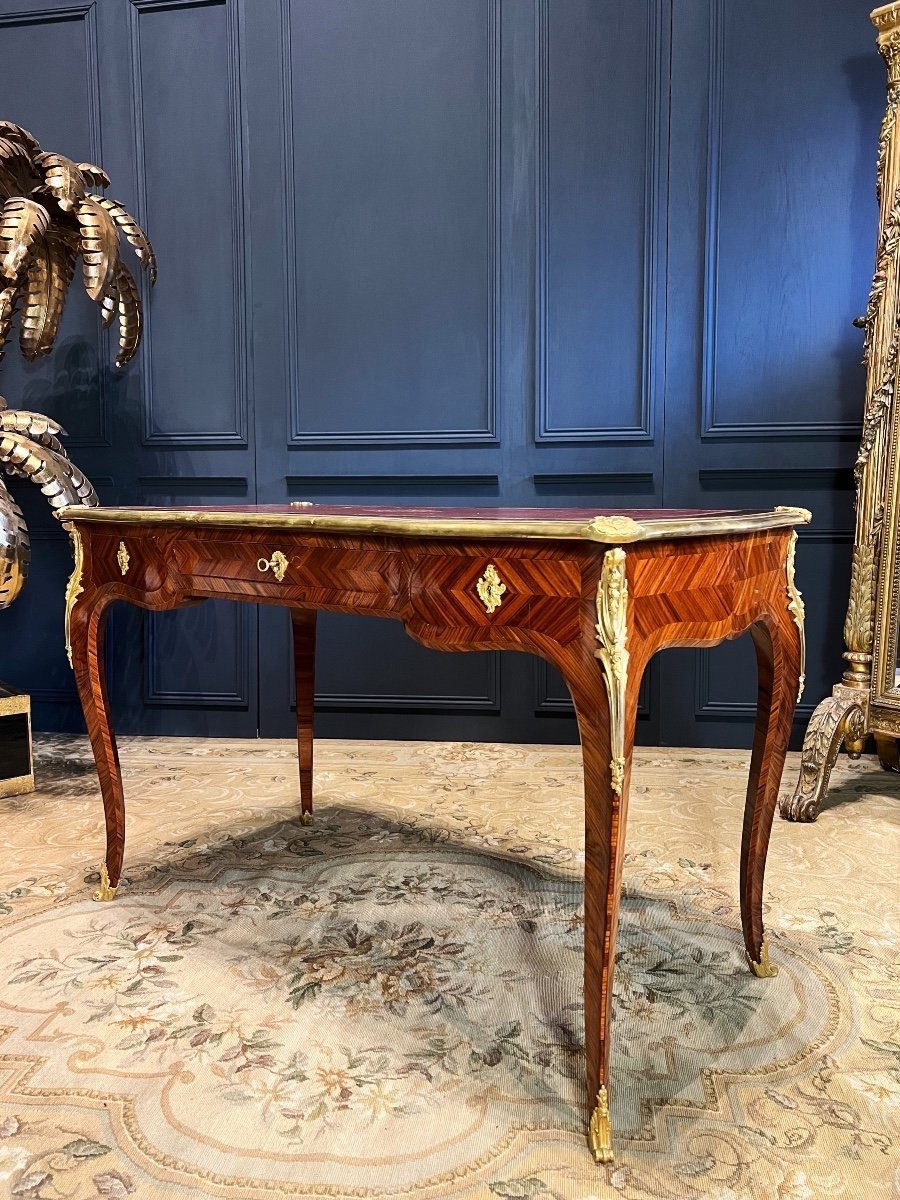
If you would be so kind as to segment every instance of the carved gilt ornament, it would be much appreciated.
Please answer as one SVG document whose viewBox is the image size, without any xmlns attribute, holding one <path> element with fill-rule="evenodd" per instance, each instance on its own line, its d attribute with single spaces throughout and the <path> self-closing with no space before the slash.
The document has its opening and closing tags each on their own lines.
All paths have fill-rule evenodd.
<svg viewBox="0 0 900 1200">
<path fill-rule="evenodd" d="M 501 605 L 503 595 L 507 592 L 507 587 L 502 581 L 495 565 L 491 562 L 477 582 L 476 589 L 478 596 L 489 616 Z"/>
<path fill-rule="evenodd" d="M 83 550 L 80 532 L 74 524 L 67 522 L 64 526 L 69 533 L 73 545 L 74 566 L 68 582 L 65 597 L 65 640 L 67 656 L 70 668 L 73 664 L 71 638 L 71 614 L 78 597 L 82 594 Z"/>
<path fill-rule="evenodd" d="M 628 587 L 625 567 L 626 555 L 623 549 L 617 547 L 607 551 L 604 556 L 596 602 L 598 619 L 595 630 L 600 648 L 594 652 L 601 663 L 609 702 L 611 763 L 610 768 L 613 791 L 620 796 L 624 781 L 625 759 L 625 702 L 629 653 L 627 649 L 627 621 Z"/>
<path fill-rule="evenodd" d="M 805 641 L 805 608 L 801 594 L 795 582 L 795 556 L 797 540 L 797 533 L 793 532 L 789 540 L 786 565 L 788 600 L 788 608 L 800 632 L 801 650 L 800 672 L 797 698 L 798 704 L 803 693 L 805 682 L 805 660 L 806 656 Z"/>
</svg>

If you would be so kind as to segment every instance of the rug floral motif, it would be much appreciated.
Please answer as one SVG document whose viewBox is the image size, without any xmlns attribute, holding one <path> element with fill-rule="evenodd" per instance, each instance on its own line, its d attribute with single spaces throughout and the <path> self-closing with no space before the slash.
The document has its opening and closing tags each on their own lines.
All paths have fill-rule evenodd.
<svg viewBox="0 0 900 1200">
<path fill-rule="evenodd" d="M 802 1200 L 828 1195 L 873 1200 L 900 1196 L 900 983 L 895 870 L 887 850 L 900 818 L 899 786 L 869 762 L 839 766 L 825 812 L 815 826 L 775 825 L 766 894 L 776 979 L 756 979 L 743 959 L 737 902 L 737 856 L 746 756 L 735 752 L 641 751 L 636 764 L 615 983 L 612 1109 L 618 1161 L 610 1169 L 594 1166 L 584 1139 L 589 1107 L 583 1080 L 581 779 L 576 747 L 326 742 L 317 745 L 316 818 L 310 827 L 296 821 L 296 766 L 289 744 L 125 739 L 123 749 L 129 824 L 125 879 L 114 904 L 90 901 L 100 834 L 98 789 L 85 742 L 50 737 L 39 746 L 39 792 L 5 801 L 0 885 L 0 1194 L 44 1200 L 139 1197 L 517 1197 Z"/>
</svg>

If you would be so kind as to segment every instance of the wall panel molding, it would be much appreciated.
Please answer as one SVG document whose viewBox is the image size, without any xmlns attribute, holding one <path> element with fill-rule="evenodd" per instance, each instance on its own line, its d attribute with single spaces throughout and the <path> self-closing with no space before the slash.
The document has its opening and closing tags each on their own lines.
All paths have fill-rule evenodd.
<svg viewBox="0 0 900 1200">
<path fill-rule="evenodd" d="M 486 385 L 486 419 L 484 427 L 470 429 L 449 427 L 426 430 L 350 430 L 310 431 L 303 429 L 304 382 L 298 334 L 300 302 L 297 273 L 297 168 L 293 131 L 291 0 L 281 0 L 282 77 L 282 108 L 284 115 L 284 208 L 286 216 L 285 291 L 286 332 L 285 343 L 285 370 L 290 392 L 287 446 L 290 450 L 311 447 L 371 447 L 486 446 L 499 444 L 498 398 L 501 363 L 499 350 L 501 287 L 500 229 L 500 106 L 501 100 L 500 55 L 501 0 L 486 0 L 487 29 L 486 34 L 487 57 L 486 72 L 488 161 L 486 180 L 488 221 L 487 238 Z"/>
<path fill-rule="evenodd" d="M 549 48 L 551 0 L 535 0 L 536 91 L 537 97 L 535 199 L 536 235 L 535 358 L 535 443 L 595 444 L 604 442 L 647 443 L 653 440 L 657 394 L 658 332 L 664 328 L 665 296 L 665 179 L 668 167 L 664 150 L 668 120 L 669 66 L 664 29 L 665 0 L 651 0 L 647 45 L 647 73 L 649 84 L 644 144 L 644 209 L 642 254 L 643 266 L 642 297 L 643 325 L 640 342 L 640 419 L 637 425 L 568 427 L 554 424 L 548 377 L 549 334 L 548 295 L 550 220 L 550 52 Z"/>
<path fill-rule="evenodd" d="M 787 489 L 796 490 L 802 485 L 827 490 L 851 490 L 855 487 L 852 468 L 822 468 L 794 467 L 784 468 L 759 466 L 753 467 L 699 469 L 698 476 L 701 487 L 718 490 L 733 491 L 764 489 L 783 492 Z"/>
<path fill-rule="evenodd" d="M 532 479 L 536 489 L 598 492 L 602 494 L 651 493 L 655 490 L 655 478 L 653 472 L 561 472 L 534 473 Z"/>
<path fill-rule="evenodd" d="M 489 652 L 485 692 L 481 694 L 463 695 L 404 693 L 370 693 L 316 692 L 315 708 L 329 711 L 364 711 L 384 712 L 401 711 L 438 714 L 468 712 L 488 715 L 499 713 L 501 704 L 501 652 Z"/>
<path fill-rule="evenodd" d="M 718 253 L 721 235 L 720 207 L 722 174 L 722 152 L 724 146 L 727 0 L 709 0 L 709 76 L 704 253 L 704 276 L 702 312 L 701 437 L 704 441 L 719 439 L 727 440 L 797 438 L 860 438 L 861 419 L 852 421 L 745 421 L 731 422 L 720 420 L 716 412 L 717 319 L 719 278 Z"/>
<path fill-rule="evenodd" d="M 566 716 L 574 718 L 574 706 L 569 696 L 555 696 L 550 693 L 550 664 L 544 659 L 535 657 L 533 675 L 534 712 L 536 716 Z M 642 679 L 637 714 L 639 719 L 649 718 L 651 712 L 652 696 L 651 672 L 648 666 Z"/>
<path fill-rule="evenodd" d="M 699 650 L 695 658 L 695 675 L 694 684 L 695 700 L 694 715 L 697 720 L 728 720 L 756 722 L 756 701 L 720 700 L 712 698 L 710 687 L 710 663 L 708 650 Z M 795 709 L 794 724 L 808 721 L 815 709 L 815 704 L 802 700 Z"/>
<path fill-rule="evenodd" d="M 243 603 L 230 603 L 225 607 L 234 622 L 234 636 L 230 643 L 232 650 L 231 659 L 234 670 L 234 687 L 220 692 L 186 689 L 171 689 L 162 687 L 159 678 L 159 652 L 157 644 L 160 618 L 168 615 L 143 610 L 144 672 L 143 703 L 149 707 L 206 708 L 245 708 L 249 707 L 252 690 L 250 675 L 250 629 L 256 627 L 254 607 Z M 221 652 L 225 650 L 225 640 L 220 638 L 216 643 Z"/>
<path fill-rule="evenodd" d="M 410 474 L 396 475 L 374 474 L 286 475 L 285 481 L 288 492 L 293 495 L 299 492 L 370 492 L 383 490 L 393 494 L 407 492 L 426 493 L 430 491 L 439 492 L 475 489 L 496 489 L 499 485 L 499 476 L 495 473 L 437 473 L 416 475 Z"/>
<path fill-rule="evenodd" d="M 143 403 L 143 446 L 183 448 L 247 447 L 248 443 L 248 420 L 250 384 L 249 351 L 250 343 L 249 240 L 245 235 L 245 213 L 246 209 L 242 82 L 238 0 L 129 0 L 132 100 L 136 154 L 137 219 L 145 224 L 148 205 L 144 100 L 143 96 L 140 21 L 145 15 L 190 9 L 225 8 L 228 51 L 223 73 L 228 85 L 230 171 L 233 318 L 235 332 L 233 347 L 234 412 L 231 427 L 222 430 L 168 431 L 158 428 L 153 416 L 153 371 L 152 304 L 147 302 L 149 289 L 141 271 L 138 283 L 144 302 L 144 334 L 140 354 L 140 374 Z M 189 211 L 181 213 L 180 220 L 195 219 Z"/>
<path fill-rule="evenodd" d="M 246 494 L 249 490 L 249 479 L 245 476 L 202 476 L 140 476 L 134 481 L 139 489 L 174 494 L 182 492 L 197 492 L 207 495 L 216 495 L 223 492 L 239 491 Z"/>
</svg>

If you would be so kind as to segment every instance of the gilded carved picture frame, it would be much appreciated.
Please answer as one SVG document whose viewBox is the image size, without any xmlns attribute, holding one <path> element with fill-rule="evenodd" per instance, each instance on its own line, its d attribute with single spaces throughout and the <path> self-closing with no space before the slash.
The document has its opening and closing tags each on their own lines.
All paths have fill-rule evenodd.
<svg viewBox="0 0 900 1200">
<path fill-rule="evenodd" d="M 870 726 L 900 733 L 900 687 L 897 680 L 897 653 L 900 628 L 900 499 L 900 408 L 895 385 L 886 440 L 887 455 L 882 506 L 881 551 L 877 564 L 874 591 L 874 619 L 873 656 L 870 695 Z"/>
</svg>

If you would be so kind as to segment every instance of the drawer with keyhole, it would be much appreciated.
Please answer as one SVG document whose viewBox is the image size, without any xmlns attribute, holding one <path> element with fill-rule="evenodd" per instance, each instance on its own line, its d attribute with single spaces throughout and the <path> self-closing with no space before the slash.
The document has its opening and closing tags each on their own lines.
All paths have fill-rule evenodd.
<svg viewBox="0 0 900 1200">
<path fill-rule="evenodd" d="M 200 539 L 181 539 L 172 547 L 179 573 L 187 579 L 193 579 L 202 593 L 233 593 L 238 581 L 244 594 L 288 601 L 304 600 L 332 608 L 368 608 L 389 610 L 400 595 L 403 570 L 401 554 L 391 551 L 349 546 L 336 547 L 295 544 L 291 537 L 275 532 L 267 537 L 219 539 L 212 545 Z"/>
</svg>

